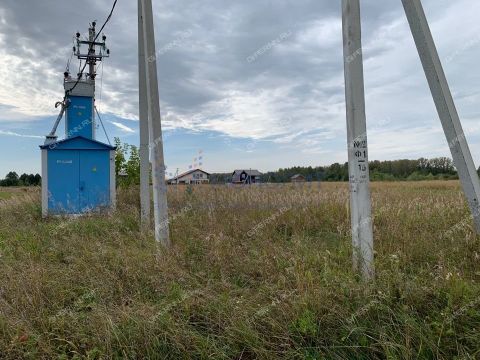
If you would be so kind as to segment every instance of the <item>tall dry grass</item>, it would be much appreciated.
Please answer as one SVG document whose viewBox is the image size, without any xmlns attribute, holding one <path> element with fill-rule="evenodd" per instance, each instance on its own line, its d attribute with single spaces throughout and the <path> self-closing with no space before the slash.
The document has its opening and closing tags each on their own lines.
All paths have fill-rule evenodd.
<svg viewBox="0 0 480 360">
<path fill-rule="evenodd" d="M 9 206 L 0 206 L 0 359 L 36 358 L 225 359 L 474 359 L 480 356 L 480 296 L 479 239 L 474 235 L 468 210 L 457 182 L 422 182 L 418 183 L 373 183 L 372 187 L 377 277 L 372 284 L 363 284 L 351 270 L 351 256 L 347 184 L 267 185 L 256 187 L 205 186 L 169 188 L 169 200 L 173 249 L 156 249 L 151 232 L 140 232 L 138 193 L 136 189 L 121 190 L 118 211 L 112 215 L 94 215 L 76 219 L 42 219 L 38 194 Z"/>
</svg>

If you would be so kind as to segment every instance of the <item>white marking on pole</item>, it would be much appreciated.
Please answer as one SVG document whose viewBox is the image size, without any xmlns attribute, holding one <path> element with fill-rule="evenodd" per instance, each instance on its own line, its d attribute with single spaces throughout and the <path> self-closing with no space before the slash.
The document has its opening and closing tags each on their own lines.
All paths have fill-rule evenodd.
<svg viewBox="0 0 480 360">
<path fill-rule="evenodd" d="M 371 204 L 369 184 L 368 149 L 366 126 L 363 62 L 361 39 L 361 25 L 359 0 L 342 0 L 345 80 L 348 148 L 351 216 L 353 255 L 353 262 L 354 270 L 360 272 L 365 280 L 370 280 L 374 275 L 373 236 L 371 210 Z"/>
<path fill-rule="evenodd" d="M 156 57 L 153 13 L 151 0 L 141 0 L 143 18 L 145 61 L 147 73 L 147 95 L 149 126 L 152 132 L 152 138 L 156 140 L 152 144 L 152 164 L 154 207 L 155 229 L 155 237 L 158 242 L 165 246 L 170 246 L 167 198 L 167 188 L 165 178 L 165 171 L 160 110 L 158 83 Z"/>
<path fill-rule="evenodd" d="M 405 11 L 411 30 L 431 91 L 455 165 L 458 171 L 459 177 L 473 217 L 476 233 L 480 235 L 480 208 L 479 204 L 480 194 L 480 184 L 479 179 L 460 120 L 437 50 L 428 23 L 422 4 L 420 0 L 402 0 Z"/>
<path fill-rule="evenodd" d="M 149 141 L 150 135 L 148 113 L 147 86 L 147 79 L 144 44 L 143 19 L 142 1 L 138 0 L 138 46 L 139 68 L 139 109 L 140 131 L 140 192 L 141 214 L 141 222 L 144 227 L 148 228 L 150 224 L 150 215 L 151 211 L 150 202 L 150 158 Z"/>
</svg>

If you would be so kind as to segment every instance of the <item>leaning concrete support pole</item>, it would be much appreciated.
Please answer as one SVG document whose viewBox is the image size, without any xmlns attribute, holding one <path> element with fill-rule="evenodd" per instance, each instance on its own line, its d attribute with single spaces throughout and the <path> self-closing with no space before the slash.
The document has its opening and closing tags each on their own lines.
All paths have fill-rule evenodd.
<svg viewBox="0 0 480 360">
<path fill-rule="evenodd" d="M 150 227 L 150 215 L 151 211 L 150 204 L 150 172 L 149 149 L 149 127 L 148 112 L 147 89 L 147 79 L 145 58 L 143 28 L 142 1 L 138 0 L 138 46 L 139 68 L 139 109 L 140 131 L 140 187 L 141 219 L 142 225 L 146 228 Z"/>
<path fill-rule="evenodd" d="M 402 0 L 405 11 L 411 30 L 431 91 L 456 168 L 473 217 L 476 232 L 480 235 L 480 209 L 479 205 L 480 193 L 480 183 L 464 132 L 462 128 L 455 104 L 436 48 L 421 1 L 419 0 Z"/>
<path fill-rule="evenodd" d="M 371 204 L 369 183 L 368 148 L 367 140 L 364 85 L 360 13 L 359 0 L 342 0 L 345 81 L 347 120 L 348 152 L 349 166 L 351 223 L 352 229 L 353 257 L 354 269 L 362 274 L 363 278 L 368 280 L 374 277 L 373 235 L 371 211 Z"/>
<path fill-rule="evenodd" d="M 147 95 L 149 127 L 152 132 L 152 164 L 154 207 L 155 229 L 155 236 L 157 241 L 165 246 L 170 246 L 167 198 L 167 189 L 165 179 L 165 171 L 160 108 L 157 72 L 153 13 L 152 4 L 152 0 L 141 0 L 143 18 L 145 62 L 147 73 Z"/>
</svg>

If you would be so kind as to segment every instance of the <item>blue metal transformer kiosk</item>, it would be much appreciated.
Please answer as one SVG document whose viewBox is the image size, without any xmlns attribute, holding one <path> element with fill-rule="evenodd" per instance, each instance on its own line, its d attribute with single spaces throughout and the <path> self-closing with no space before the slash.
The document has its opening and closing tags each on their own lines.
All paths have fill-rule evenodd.
<svg viewBox="0 0 480 360">
<path fill-rule="evenodd" d="M 95 47 L 101 45 L 105 51 L 105 35 L 102 43 L 97 43 L 95 33 L 95 22 L 90 29 L 90 41 L 82 41 L 77 33 L 78 50 L 74 46 L 78 59 L 84 59 L 89 66 L 89 73 L 84 76 L 81 72 L 75 80 L 66 71 L 64 80 L 65 96 L 64 101 L 56 104 L 63 107 L 52 131 L 46 138 L 45 144 L 40 146 L 42 155 L 42 216 L 55 215 L 75 215 L 114 207 L 116 202 L 115 155 L 116 147 L 97 141 L 95 131 L 95 64 L 108 54 L 97 53 Z M 64 113 L 65 115 L 65 139 L 58 141 L 55 132 Z M 88 44 L 88 55 L 80 55 L 80 44 Z"/>
</svg>

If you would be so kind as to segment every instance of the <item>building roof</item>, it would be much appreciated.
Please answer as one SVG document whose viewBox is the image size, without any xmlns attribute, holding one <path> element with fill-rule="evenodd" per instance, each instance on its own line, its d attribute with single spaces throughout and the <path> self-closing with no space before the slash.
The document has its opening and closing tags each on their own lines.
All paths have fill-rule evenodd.
<svg viewBox="0 0 480 360">
<path fill-rule="evenodd" d="M 262 175 L 258 170 L 255 170 L 249 169 L 247 170 L 235 170 L 232 176 L 232 182 L 241 182 L 241 175 L 244 171 L 248 176 L 253 177 L 258 177 Z"/>
<path fill-rule="evenodd" d="M 115 150 L 116 147 L 94 140 L 81 136 L 77 136 L 68 138 L 48 144 L 42 145 L 40 147 L 41 149 L 52 150 L 85 150 Z"/>
<path fill-rule="evenodd" d="M 197 171 L 199 171 L 205 173 L 206 175 L 210 175 L 210 173 L 208 173 L 205 171 L 201 169 L 193 169 L 181 174 L 176 177 L 169 179 L 169 181 L 177 180 L 177 178 L 181 178 Z"/>
<path fill-rule="evenodd" d="M 240 174 L 244 172 L 248 175 L 251 176 L 261 176 L 262 174 L 257 170 L 247 169 L 249 170 L 244 170 L 240 169 L 242 170 L 235 170 L 233 174 L 237 173 L 241 173 Z"/>
<path fill-rule="evenodd" d="M 306 177 L 300 174 L 297 174 L 291 177 L 291 179 L 305 178 Z"/>
</svg>

